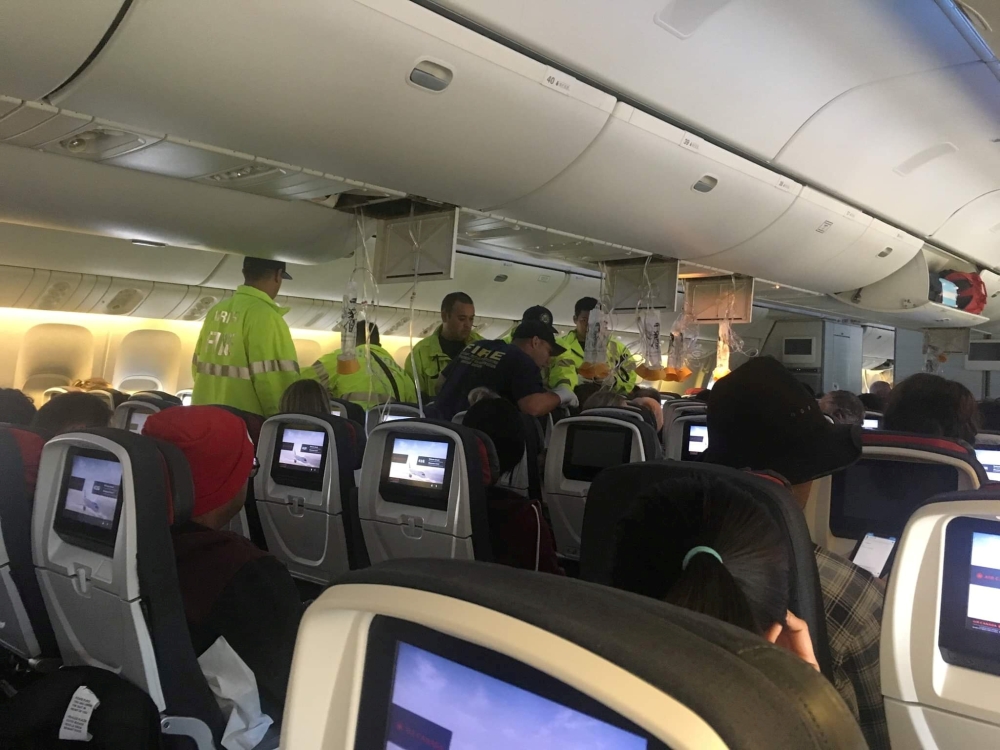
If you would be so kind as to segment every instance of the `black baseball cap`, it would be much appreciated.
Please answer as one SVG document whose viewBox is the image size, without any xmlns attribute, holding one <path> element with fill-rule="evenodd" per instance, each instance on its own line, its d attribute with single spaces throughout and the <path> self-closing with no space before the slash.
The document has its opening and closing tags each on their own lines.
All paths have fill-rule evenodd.
<svg viewBox="0 0 1000 750">
<path fill-rule="evenodd" d="M 243 270 L 248 271 L 252 273 L 271 270 L 280 270 L 282 273 L 282 278 L 286 280 L 293 280 L 286 270 L 286 263 L 282 261 L 250 257 L 245 257 L 243 263 Z"/>
<path fill-rule="evenodd" d="M 522 316 L 522 322 L 529 321 L 539 321 L 552 327 L 553 320 L 553 316 L 550 310 L 544 306 L 536 305 L 525 310 Z M 553 326 L 553 333 L 557 332 Z"/>
<path fill-rule="evenodd" d="M 524 320 L 517 327 L 512 336 L 512 340 L 527 339 L 537 337 L 550 344 L 552 348 L 552 356 L 558 356 L 565 352 L 565 348 L 557 344 L 554 337 L 554 330 L 551 325 L 545 323 L 540 320 Z"/>
<path fill-rule="evenodd" d="M 709 447 L 702 455 L 702 461 L 734 467 L 778 472 L 794 485 L 829 475 L 852 464 L 861 457 L 861 426 L 833 424 L 825 418 L 816 401 L 790 371 L 774 358 L 763 356 L 751 360 L 717 382 L 708 397 L 707 416 Z"/>
</svg>

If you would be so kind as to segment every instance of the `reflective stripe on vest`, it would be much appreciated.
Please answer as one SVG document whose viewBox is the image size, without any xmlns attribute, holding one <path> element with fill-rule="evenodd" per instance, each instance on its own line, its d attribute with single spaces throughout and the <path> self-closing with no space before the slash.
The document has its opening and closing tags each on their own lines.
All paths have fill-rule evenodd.
<svg viewBox="0 0 1000 750">
<path fill-rule="evenodd" d="M 220 377 L 239 378 L 237 379 L 251 380 L 251 369 L 247 367 L 243 367 L 231 365 L 222 365 L 201 361 L 195 355 L 194 362 L 194 366 L 198 374 Z"/>
<path fill-rule="evenodd" d="M 317 360 L 312 366 L 317 376 L 318 381 L 328 390 L 330 390 L 330 377 L 328 372 L 323 364 L 320 360 Z"/>
<path fill-rule="evenodd" d="M 297 362 L 293 360 L 264 360 L 250 363 L 249 370 L 252 375 L 258 375 L 271 372 L 299 372 L 299 367 Z"/>
</svg>

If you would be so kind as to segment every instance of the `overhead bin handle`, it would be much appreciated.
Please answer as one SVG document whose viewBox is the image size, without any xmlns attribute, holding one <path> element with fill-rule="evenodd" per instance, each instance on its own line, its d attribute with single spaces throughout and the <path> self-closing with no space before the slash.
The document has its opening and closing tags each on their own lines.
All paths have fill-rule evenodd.
<svg viewBox="0 0 1000 750">
<path fill-rule="evenodd" d="M 409 82 L 418 87 L 436 93 L 443 91 L 450 85 L 454 76 L 453 71 L 445 65 L 428 59 L 424 59 L 418 62 L 409 74 Z"/>
</svg>

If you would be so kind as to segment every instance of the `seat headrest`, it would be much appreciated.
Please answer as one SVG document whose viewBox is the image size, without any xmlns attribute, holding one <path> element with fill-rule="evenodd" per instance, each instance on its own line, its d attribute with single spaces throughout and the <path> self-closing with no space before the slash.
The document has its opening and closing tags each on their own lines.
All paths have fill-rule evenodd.
<svg viewBox="0 0 1000 750">
<path fill-rule="evenodd" d="M 499 461 L 495 446 L 491 438 L 485 433 L 479 430 L 470 429 L 477 440 L 477 449 L 479 453 L 482 472 L 482 480 L 484 485 L 489 486 L 495 485 L 499 480 L 500 476 Z"/>
<path fill-rule="evenodd" d="M 236 408 L 223 405 L 215 405 L 243 419 L 246 424 L 251 441 L 256 448 L 259 443 L 261 428 L 265 420 L 259 415 L 241 410 Z"/>
<path fill-rule="evenodd" d="M 581 411 L 580 416 L 600 416 L 612 418 L 628 422 L 639 425 L 648 424 L 655 429 L 655 421 L 651 424 L 646 415 L 649 413 L 635 407 L 598 407 Z"/>
<path fill-rule="evenodd" d="M 187 460 L 182 450 L 170 442 L 155 439 L 156 444 L 162 456 L 168 491 L 168 518 L 171 526 L 178 526 L 190 520 L 195 500 L 195 492 L 193 480 Z"/>
<path fill-rule="evenodd" d="M 868 431 L 862 434 L 862 447 L 895 447 L 966 458 L 974 458 L 974 451 L 972 447 L 958 439 L 923 435 L 903 432 L 883 431 L 872 432 Z"/>
</svg>

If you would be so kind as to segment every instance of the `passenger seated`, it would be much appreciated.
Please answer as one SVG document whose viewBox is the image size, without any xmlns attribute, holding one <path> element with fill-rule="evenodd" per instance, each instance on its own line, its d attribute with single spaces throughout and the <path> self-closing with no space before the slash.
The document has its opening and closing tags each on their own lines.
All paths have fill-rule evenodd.
<svg viewBox="0 0 1000 750">
<path fill-rule="evenodd" d="M 862 404 L 866 411 L 870 411 L 879 413 L 883 413 L 886 405 L 884 400 L 870 393 L 865 393 L 858 396 L 859 400 Z"/>
<path fill-rule="evenodd" d="M 32 421 L 37 411 L 32 399 L 19 390 L 11 388 L 1 388 L 0 393 L 0 423 L 5 423 L 14 426 L 28 426 Z"/>
<path fill-rule="evenodd" d="M 281 413 L 330 415 L 332 408 L 329 393 L 326 388 L 317 381 L 304 379 L 291 384 L 282 395 L 279 407 Z"/>
<path fill-rule="evenodd" d="M 789 558 L 786 540 L 768 510 L 743 490 L 726 480 L 706 477 L 668 480 L 646 488 L 635 500 L 628 514 L 618 522 L 612 579 L 614 586 L 696 611 L 741 627 L 789 650 L 819 670 L 807 624 L 789 611 Z"/>
<path fill-rule="evenodd" d="M 586 399 L 583 403 L 581 411 L 586 411 L 590 409 L 603 408 L 625 408 L 628 404 L 627 398 L 613 391 L 601 389 L 595 392 Z"/>
<path fill-rule="evenodd" d="M 819 401 L 820 410 L 832 419 L 835 424 L 863 425 L 866 410 L 864 405 L 858 397 L 849 391 L 840 390 L 827 393 Z"/>
<path fill-rule="evenodd" d="M 633 398 L 630 402 L 631 404 L 647 411 L 651 413 L 655 422 L 657 433 L 663 429 L 664 419 L 662 405 L 659 399 L 655 399 L 647 396 L 639 396 Z"/>
<path fill-rule="evenodd" d="M 30 427 L 53 436 L 78 430 L 108 426 L 113 413 L 103 399 L 95 395 L 83 392 L 70 392 L 54 397 L 39 409 L 32 420 Z"/>
<path fill-rule="evenodd" d="M 256 676 L 263 711 L 276 720 L 281 720 L 297 629 L 303 609 L 296 586 L 286 568 L 277 559 L 237 534 L 221 531 L 244 505 L 248 482 L 255 466 L 254 449 L 242 419 L 218 406 L 193 406 L 165 410 L 148 417 L 142 434 L 174 444 L 186 455 L 193 476 L 195 498 L 191 521 L 172 528 L 178 579 L 193 645 L 199 656 L 222 636 Z"/>
<path fill-rule="evenodd" d="M 813 481 L 853 464 L 861 456 L 861 427 L 854 425 L 835 425 L 827 421 L 814 397 L 775 358 L 758 356 L 715 383 L 706 408 L 709 444 L 702 461 L 743 469 L 773 471 L 786 478 L 797 501 L 803 509 L 808 501 Z M 879 655 L 884 586 L 867 572 L 843 558 L 819 547 L 815 547 L 836 688 L 857 717 L 872 750 L 890 748 L 881 687 Z"/>
<path fill-rule="evenodd" d="M 893 388 L 891 384 L 885 381 L 878 380 L 872 383 L 869 388 L 869 393 L 881 401 L 883 407 L 874 411 L 883 411 L 889 400 Z"/>
<path fill-rule="evenodd" d="M 983 430 L 996 433 L 1000 433 L 1000 401 L 993 399 L 980 401 L 978 405 L 980 418 L 980 424 Z"/>
<path fill-rule="evenodd" d="M 979 429 L 979 413 L 978 406 L 971 392 L 963 384 L 928 373 L 918 373 L 907 378 L 892 390 L 883 418 L 883 426 L 885 430 L 907 432 L 962 440 L 973 446 Z"/>
<path fill-rule="evenodd" d="M 544 516 L 538 499 L 525 497 L 503 486 L 486 487 L 491 544 L 496 562 L 514 567 L 559 574 L 564 574 L 556 556 L 554 536 Z M 516 406 L 504 398 L 487 398 L 472 405 L 465 416 L 463 426 L 481 431 L 490 437 L 494 444 L 498 458 L 500 474 L 507 475 L 517 467 L 525 452 L 524 423 Z"/>
</svg>

